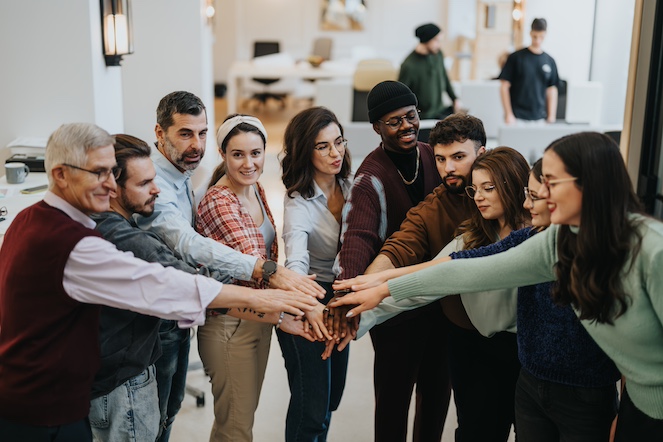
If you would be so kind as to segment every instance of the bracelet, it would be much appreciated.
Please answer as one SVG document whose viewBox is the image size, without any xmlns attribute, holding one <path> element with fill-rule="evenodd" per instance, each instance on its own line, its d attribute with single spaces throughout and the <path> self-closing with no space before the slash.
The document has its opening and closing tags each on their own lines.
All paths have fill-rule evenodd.
<svg viewBox="0 0 663 442">
<path fill-rule="evenodd" d="M 280 327 L 282 323 L 284 318 L 285 312 L 281 312 L 279 316 L 278 322 L 276 324 L 275 328 L 278 330 Z"/>
</svg>

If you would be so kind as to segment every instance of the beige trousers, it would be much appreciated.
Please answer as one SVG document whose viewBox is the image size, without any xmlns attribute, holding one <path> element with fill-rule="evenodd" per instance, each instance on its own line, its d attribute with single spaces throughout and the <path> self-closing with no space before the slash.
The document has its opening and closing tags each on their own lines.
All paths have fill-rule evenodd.
<svg viewBox="0 0 663 442">
<path fill-rule="evenodd" d="M 197 336 L 199 353 L 206 372 L 211 378 L 215 418 L 210 437 L 210 442 L 252 442 L 252 428 L 267 364 L 273 325 L 246 320 L 242 320 L 226 315 L 208 317 L 204 326 L 199 327 Z"/>
</svg>

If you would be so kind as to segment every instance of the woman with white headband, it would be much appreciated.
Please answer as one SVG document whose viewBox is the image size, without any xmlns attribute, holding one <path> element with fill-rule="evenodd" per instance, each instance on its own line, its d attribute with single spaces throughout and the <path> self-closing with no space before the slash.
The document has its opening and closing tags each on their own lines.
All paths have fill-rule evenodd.
<svg viewBox="0 0 663 442">
<path fill-rule="evenodd" d="M 206 236 L 223 243 L 245 254 L 255 255 L 276 267 L 278 256 L 276 229 L 264 190 L 258 181 L 263 171 L 267 134 L 260 120 L 254 117 L 234 114 L 228 117 L 217 131 L 217 141 L 223 161 L 214 172 L 207 192 L 198 207 L 197 230 Z M 199 327 L 198 336 L 199 353 L 206 372 L 211 378 L 215 418 L 209 441 L 243 442 L 252 440 L 252 427 L 267 364 L 272 332 L 272 324 L 237 318 L 214 311 L 208 311 L 206 325 Z M 256 288 L 268 288 L 270 274 L 264 269 L 264 276 L 260 282 L 234 282 Z M 276 323 L 277 329 L 290 323 L 281 314 Z M 262 315 L 258 312 L 249 312 L 258 318 Z"/>
</svg>

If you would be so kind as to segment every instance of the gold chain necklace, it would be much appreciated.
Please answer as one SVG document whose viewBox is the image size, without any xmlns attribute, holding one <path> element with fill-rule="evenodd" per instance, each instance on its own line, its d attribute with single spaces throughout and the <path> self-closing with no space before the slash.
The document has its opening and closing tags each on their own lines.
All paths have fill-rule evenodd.
<svg viewBox="0 0 663 442">
<path fill-rule="evenodd" d="M 418 177 L 419 169 L 420 152 L 418 146 L 416 148 L 417 153 L 416 162 L 416 168 L 414 177 L 409 181 L 404 178 L 401 172 L 397 168 L 397 171 L 405 185 L 410 185 L 414 183 Z"/>
</svg>

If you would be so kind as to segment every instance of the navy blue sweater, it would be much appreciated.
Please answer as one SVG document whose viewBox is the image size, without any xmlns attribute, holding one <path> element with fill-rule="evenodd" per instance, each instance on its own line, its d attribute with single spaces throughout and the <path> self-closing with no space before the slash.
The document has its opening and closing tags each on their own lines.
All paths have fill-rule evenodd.
<svg viewBox="0 0 663 442">
<path fill-rule="evenodd" d="M 552 282 L 518 288 L 517 329 L 518 353 L 523 369 L 540 379 L 571 386 L 586 387 L 600 387 L 614 384 L 620 375 L 614 364 L 592 339 L 581 324 L 571 307 L 555 305 L 551 297 Z M 451 254 L 452 259 L 471 258 L 497 254 L 518 245 L 535 234 L 536 230 L 529 227 L 513 232 L 501 241 L 481 248 L 455 252 Z"/>
</svg>

